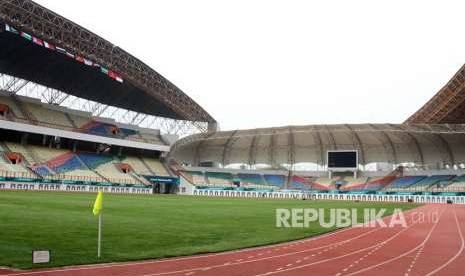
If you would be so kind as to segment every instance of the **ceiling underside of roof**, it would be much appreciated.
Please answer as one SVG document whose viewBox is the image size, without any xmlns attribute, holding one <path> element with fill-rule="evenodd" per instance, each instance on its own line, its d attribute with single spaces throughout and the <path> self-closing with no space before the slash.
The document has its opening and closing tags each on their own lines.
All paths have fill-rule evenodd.
<svg viewBox="0 0 465 276">
<path fill-rule="evenodd" d="M 423 123 L 430 124 L 439 124 L 443 123 L 456 124 L 461 124 L 465 123 L 465 64 L 440 91 L 421 108 L 406 121 L 406 123 L 415 124 L 419 124 Z"/>
<path fill-rule="evenodd" d="M 206 133 L 192 136 L 179 140 L 172 149 L 171 156 L 179 162 L 194 164 L 210 161 L 220 163 L 224 165 L 239 163 L 248 164 L 265 164 L 272 165 L 304 163 L 308 162 L 322 165 L 326 164 L 326 151 L 331 150 L 358 150 L 360 164 L 367 164 L 377 162 L 385 162 L 393 164 L 412 162 L 417 164 L 428 165 L 441 163 L 452 164 L 459 162 L 465 162 L 465 147 L 463 143 L 465 136 L 465 125 L 409 125 L 371 124 L 349 125 L 316 125 L 261 129 L 217 132 L 218 133 Z"/>
<path fill-rule="evenodd" d="M 199 105 L 173 84 L 144 63 L 115 45 L 59 15 L 29 0 L 5 0 L 0 2 L 0 20 L 17 29 L 44 40 L 97 63 L 115 72 L 124 79 L 125 83 L 121 84 L 96 70 L 90 70 L 83 64 L 42 47 L 38 46 L 27 40 L 5 31 L 0 33 L 0 46 L 1 50 L 0 72 L 34 82 L 75 96 L 134 111 L 162 117 L 192 121 L 215 123 L 216 121 Z"/>
<path fill-rule="evenodd" d="M 120 83 L 100 72 L 98 68 L 92 68 L 64 55 L 34 44 L 27 40 L 15 35 L 4 32 L 0 34 L 0 72 L 6 74 L 20 78 L 71 94 L 80 98 L 86 99 L 105 104 L 152 115 L 176 119 L 182 119 L 176 112 L 142 90 L 134 86 L 128 82 Z"/>
</svg>

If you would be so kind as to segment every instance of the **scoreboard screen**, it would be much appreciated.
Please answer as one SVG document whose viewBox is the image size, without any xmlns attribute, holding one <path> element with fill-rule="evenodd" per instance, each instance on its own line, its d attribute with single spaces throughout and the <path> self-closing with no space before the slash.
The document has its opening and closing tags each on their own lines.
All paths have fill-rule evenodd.
<svg viewBox="0 0 465 276">
<path fill-rule="evenodd" d="M 328 168 L 357 168 L 357 151 L 328 151 L 328 157 L 327 155 L 328 164 Z"/>
</svg>

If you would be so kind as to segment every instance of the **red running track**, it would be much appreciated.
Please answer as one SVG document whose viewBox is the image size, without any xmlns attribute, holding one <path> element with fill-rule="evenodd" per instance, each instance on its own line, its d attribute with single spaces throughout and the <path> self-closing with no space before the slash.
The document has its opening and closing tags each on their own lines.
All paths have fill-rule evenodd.
<svg viewBox="0 0 465 276">
<path fill-rule="evenodd" d="M 366 228 L 351 228 L 313 238 L 282 244 L 243 250 L 178 258 L 148 261 L 69 267 L 45 270 L 25 271 L 14 271 L 0 270 L 0 276 L 35 275 L 53 276 L 60 275 L 70 276 L 83 275 L 146 276 L 168 275 L 173 276 L 211 276 L 215 275 L 234 276 L 299 275 L 327 275 L 338 276 L 361 275 L 399 275 L 403 276 L 426 275 L 465 275 L 465 206 L 451 205 L 426 205 L 406 213 L 407 227 L 398 226 L 391 228 L 376 227 Z M 421 211 L 425 215 L 425 220 L 420 221 L 418 215 Z M 434 221 L 434 213 L 438 219 Z"/>
</svg>

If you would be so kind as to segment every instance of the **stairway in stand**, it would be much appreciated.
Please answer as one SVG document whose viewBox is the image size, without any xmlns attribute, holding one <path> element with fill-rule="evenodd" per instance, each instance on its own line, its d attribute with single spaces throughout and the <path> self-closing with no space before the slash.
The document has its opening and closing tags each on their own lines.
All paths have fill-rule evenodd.
<svg viewBox="0 0 465 276">
<path fill-rule="evenodd" d="M 32 123 L 37 125 L 39 121 L 35 117 L 17 97 L 16 95 L 12 94 L 11 97 L 13 101 L 18 108 L 21 112 L 23 114 L 24 118 L 28 120 Z"/>
</svg>

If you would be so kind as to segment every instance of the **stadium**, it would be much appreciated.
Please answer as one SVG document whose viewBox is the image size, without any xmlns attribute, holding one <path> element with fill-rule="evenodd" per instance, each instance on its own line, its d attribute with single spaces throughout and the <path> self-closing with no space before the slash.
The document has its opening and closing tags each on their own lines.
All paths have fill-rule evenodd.
<svg viewBox="0 0 465 276">
<path fill-rule="evenodd" d="M 221 124 L 193 99 L 141 60 L 87 29 L 32 1 L 24 0 L 0 1 L 0 213 L 0 275 L 302 275 L 310 273 L 317 275 L 460 275 L 465 261 L 465 142 L 465 65 L 430 100 L 401 124 L 314 124 L 220 131 Z M 348 227 L 280 229 L 274 226 L 275 208 L 309 208 L 353 208 L 360 214 L 364 208 L 386 209 L 385 221 L 398 209 L 404 211 L 408 227 Z M 102 259 L 95 256 L 95 222 L 90 207 L 98 191 L 104 192 L 105 229 Z M 44 250 L 53 256 L 43 264 L 31 262 L 31 252 Z M 437 220 L 420 221 L 414 219 L 419 212 L 429 216 L 438 215 Z"/>
</svg>

